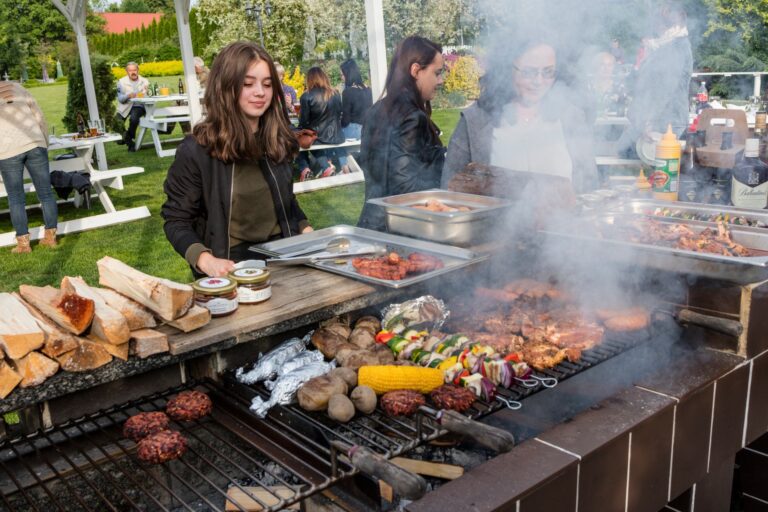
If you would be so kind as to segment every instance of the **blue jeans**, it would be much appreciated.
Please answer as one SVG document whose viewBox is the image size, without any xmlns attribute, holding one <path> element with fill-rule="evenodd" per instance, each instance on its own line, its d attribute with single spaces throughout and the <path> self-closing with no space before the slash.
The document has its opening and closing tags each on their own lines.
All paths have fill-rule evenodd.
<svg viewBox="0 0 768 512">
<path fill-rule="evenodd" d="M 342 129 L 345 139 L 360 139 L 361 135 L 362 125 L 355 123 L 351 123 Z M 339 163 L 341 167 L 347 164 L 347 156 L 348 152 L 343 149 L 339 150 Z"/>
<path fill-rule="evenodd" d="M 28 221 L 26 211 L 25 194 L 23 184 L 23 173 L 25 166 L 31 177 L 35 187 L 38 198 L 41 204 L 46 229 L 56 228 L 58 212 L 56 199 L 51 187 L 48 154 L 47 148 L 37 147 L 19 155 L 6 159 L 0 160 L 0 174 L 7 192 L 11 219 L 17 236 L 28 235 Z"/>
</svg>

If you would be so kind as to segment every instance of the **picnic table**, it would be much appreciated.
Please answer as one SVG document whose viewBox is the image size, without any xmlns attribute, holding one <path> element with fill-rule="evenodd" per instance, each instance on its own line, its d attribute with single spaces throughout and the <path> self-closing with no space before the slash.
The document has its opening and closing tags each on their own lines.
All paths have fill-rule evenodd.
<svg viewBox="0 0 768 512">
<path fill-rule="evenodd" d="M 332 176 L 304 181 L 294 183 L 293 189 L 295 194 L 303 193 L 328 188 L 356 183 L 364 181 L 364 176 L 358 164 L 352 155 L 347 155 L 349 168 L 353 171 L 348 174 L 336 174 Z M 360 139 L 346 139 L 343 143 L 337 144 L 315 144 L 306 149 L 300 149 L 300 151 L 310 151 L 346 148 L 344 149 L 356 150 L 360 148 L 361 143 Z"/>
<path fill-rule="evenodd" d="M 179 122 L 191 122 L 190 107 L 186 104 L 178 106 L 175 102 L 188 101 L 188 96 L 184 94 L 173 94 L 162 96 L 148 96 L 133 98 L 133 102 L 144 106 L 146 113 L 140 120 L 139 129 L 135 143 L 135 149 L 140 150 L 145 131 L 150 130 L 156 152 L 159 157 L 175 156 L 175 149 L 163 149 L 159 134 L 167 130 L 169 124 Z M 159 103 L 174 102 L 174 104 L 160 106 Z M 169 142 L 174 140 L 165 140 Z"/>
<path fill-rule="evenodd" d="M 92 163 L 93 151 L 96 144 L 121 140 L 121 135 L 108 133 L 100 136 L 84 138 L 77 138 L 74 133 L 60 136 L 50 136 L 48 151 L 71 149 L 76 156 L 70 159 L 50 161 L 50 171 L 81 172 L 90 174 L 90 181 L 106 213 L 94 215 L 74 220 L 58 222 L 58 234 L 67 234 L 148 217 L 150 213 L 146 205 L 118 211 L 112 202 L 106 188 L 123 189 L 122 176 L 144 173 L 143 167 L 129 167 L 107 170 L 97 170 Z M 15 231 L 0 234 L 0 247 L 15 245 Z M 43 227 L 30 229 L 31 240 L 36 240 L 43 236 Z M 27 193 L 34 191 L 34 186 L 27 175 L 24 187 Z M 0 197 L 7 197 L 7 192 L 0 177 Z M 27 205 L 27 208 L 39 207 L 41 205 Z"/>
</svg>

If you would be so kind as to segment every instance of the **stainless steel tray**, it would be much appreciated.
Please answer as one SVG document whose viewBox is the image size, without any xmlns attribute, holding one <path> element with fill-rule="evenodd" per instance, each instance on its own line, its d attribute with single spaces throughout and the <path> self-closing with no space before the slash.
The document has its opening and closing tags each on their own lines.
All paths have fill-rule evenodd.
<svg viewBox="0 0 768 512">
<path fill-rule="evenodd" d="M 764 255 L 744 257 L 731 257 L 717 254 L 703 253 L 649 244 L 637 243 L 610 238 L 605 238 L 581 233 L 569 225 L 567 230 L 560 231 L 546 230 L 541 232 L 547 236 L 567 240 L 569 251 L 582 251 L 597 250 L 594 256 L 609 261 L 701 277 L 728 281 L 740 284 L 759 282 L 768 279 L 768 230 L 760 228 L 744 228 L 737 226 L 728 226 L 734 241 L 748 248 L 762 252 Z M 583 221 L 607 225 L 637 220 L 637 213 L 598 212 Z M 716 224 L 680 219 L 668 219 L 671 221 L 688 226 L 697 233 Z"/>
<path fill-rule="evenodd" d="M 729 220 L 727 224 L 731 228 L 762 233 L 768 231 L 768 210 L 745 209 L 721 205 L 716 205 L 697 203 L 659 201 L 648 199 L 628 199 L 619 204 L 608 208 L 607 211 L 619 213 L 630 213 L 638 215 L 648 215 L 660 221 L 676 222 L 684 220 L 694 225 L 714 226 L 717 222 L 708 220 L 707 217 L 720 215 L 727 216 Z M 730 219 L 742 218 L 748 221 L 761 224 L 763 226 L 751 226 L 732 223 Z M 660 208 L 672 211 L 669 216 L 655 215 L 654 211 Z"/>
<path fill-rule="evenodd" d="M 497 198 L 438 189 L 429 190 L 379 198 L 369 199 L 368 203 L 379 206 L 385 210 L 388 229 L 392 232 L 442 243 L 457 245 L 469 245 L 493 230 L 493 225 L 499 220 L 501 211 L 512 206 L 509 201 Z M 472 211 L 464 212 L 433 212 L 412 207 L 418 204 L 422 204 L 431 199 L 436 200 L 450 206 L 468 206 Z"/>
<path fill-rule="evenodd" d="M 357 274 L 348 258 L 341 265 L 333 260 L 312 261 L 308 266 L 367 282 L 392 288 L 402 288 L 441 275 L 486 259 L 488 255 L 483 255 L 464 249 L 351 226 L 339 225 L 297 236 L 257 245 L 250 247 L 251 251 L 276 257 L 342 236 L 349 239 L 351 243 L 349 250 L 353 252 L 362 245 L 378 244 L 386 246 L 387 250 L 397 252 L 403 255 L 416 251 L 438 257 L 444 262 L 444 268 L 415 275 L 399 281 L 385 280 Z"/>
</svg>

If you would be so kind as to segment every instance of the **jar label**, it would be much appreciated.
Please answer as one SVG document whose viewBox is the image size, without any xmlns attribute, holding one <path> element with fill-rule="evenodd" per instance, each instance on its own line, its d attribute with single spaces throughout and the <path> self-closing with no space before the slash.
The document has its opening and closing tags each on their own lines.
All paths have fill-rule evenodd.
<svg viewBox="0 0 768 512">
<path fill-rule="evenodd" d="M 240 286 L 238 289 L 238 299 L 241 304 L 251 304 L 261 302 L 269 299 L 272 295 L 272 290 L 270 285 L 262 289 L 256 290 L 249 289 L 245 286 Z"/>
<path fill-rule="evenodd" d="M 198 281 L 198 284 L 201 288 L 213 290 L 220 289 L 230 285 L 232 282 L 230 279 L 222 277 L 210 277 Z"/>
<path fill-rule="evenodd" d="M 650 180 L 652 184 L 653 193 L 666 192 L 678 192 L 679 159 L 656 159 L 654 167 Z"/>
<path fill-rule="evenodd" d="M 266 272 L 262 269 L 258 268 L 247 267 L 249 268 L 238 269 L 233 272 L 232 271 L 232 275 L 236 277 L 247 278 L 252 278 L 260 276 Z"/>
<path fill-rule="evenodd" d="M 221 315 L 229 313 L 237 309 L 238 305 L 238 298 L 230 299 L 219 297 L 215 297 L 205 302 L 201 301 L 196 301 L 197 305 L 207 308 L 211 313 L 211 315 Z"/>
</svg>

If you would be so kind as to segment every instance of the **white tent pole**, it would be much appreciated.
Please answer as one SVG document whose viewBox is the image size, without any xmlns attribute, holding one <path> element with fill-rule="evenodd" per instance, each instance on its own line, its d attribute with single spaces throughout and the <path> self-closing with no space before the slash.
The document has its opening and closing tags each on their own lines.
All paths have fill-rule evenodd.
<svg viewBox="0 0 768 512">
<path fill-rule="evenodd" d="M 85 30 L 86 5 L 84 0 L 69 0 L 66 6 L 59 0 L 52 0 L 57 9 L 63 14 L 75 31 L 87 102 L 89 119 L 94 120 L 99 118 L 99 113 L 94 84 L 87 40 Z M 103 143 L 98 143 L 96 146 L 97 163 L 100 170 L 107 170 L 106 156 Z"/>
<path fill-rule="evenodd" d="M 202 118 L 202 112 L 199 95 L 199 88 L 194 67 L 194 54 L 192 45 L 190 28 L 189 23 L 189 16 L 190 4 L 189 0 L 174 0 L 176 15 L 184 73 L 190 111 L 191 124 L 194 126 Z"/>
<path fill-rule="evenodd" d="M 366 19 L 371 85 L 374 102 L 380 96 L 383 91 L 387 73 L 387 67 L 384 22 L 382 0 L 365 0 Z"/>
</svg>

